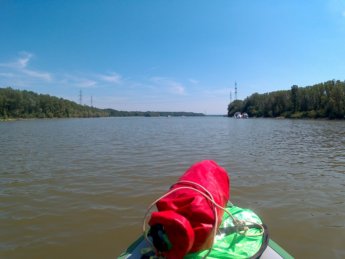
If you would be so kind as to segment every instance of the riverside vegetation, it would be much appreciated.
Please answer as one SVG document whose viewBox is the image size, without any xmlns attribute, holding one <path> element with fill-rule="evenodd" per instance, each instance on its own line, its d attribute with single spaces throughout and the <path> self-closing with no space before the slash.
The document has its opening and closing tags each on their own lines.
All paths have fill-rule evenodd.
<svg viewBox="0 0 345 259">
<path fill-rule="evenodd" d="M 243 100 L 235 100 L 228 105 L 228 117 L 232 116 L 237 112 L 246 112 L 251 117 L 266 117 L 305 118 L 313 118 L 344 119 L 345 113 L 345 81 L 333 80 L 322 83 L 316 84 L 312 86 L 300 87 L 293 85 L 290 90 L 269 92 L 270 93 L 261 94 L 255 93 Z"/>
<path fill-rule="evenodd" d="M 165 116 L 202 116 L 205 115 L 201 113 L 181 112 L 156 112 L 148 111 L 144 112 L 136 111 L 120 111 L 112 109 L 101 109 L 84 105 L 80 105 L 72 101 L 48 95 L 38 94 L 31 91 L 21 90 L 16 90 L 9 87 L 5 88 L 0 88 L 0 119 L 4 120 L 13 119 L 47 118 L 71 118 L 94 117 L 112 117 L 135 116 L 144 116 L 148 117 Z"/>
</svg>

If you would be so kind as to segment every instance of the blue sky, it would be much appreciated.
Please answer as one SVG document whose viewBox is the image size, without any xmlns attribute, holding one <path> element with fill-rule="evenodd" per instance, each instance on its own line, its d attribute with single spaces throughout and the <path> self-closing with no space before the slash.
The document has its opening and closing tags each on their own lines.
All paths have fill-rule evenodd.
<svg viewBox="0 0 345 259">
<path fill-rule="evenodd" d="M 124 0 L 101 1 L 81 0 L 68 1 L 20 0 L 0 0 L 0 87 L 10 86 L 17 89 L 24 89 L 65 98 L 78 102 L 80 89 L 83 95 L 83 104 L 90 105 L 91 96 L 95 107 L 123 110 L 158 111 L 188 111 L 212 114 L 226 114 L 231 92 L 234 99 L 234 82 L 238 87 L 238 99 L 243 99 L 256 92 L 260 93 L 290 89 L 293 84 L 305 86 L 333 79 L 345 80 L 345 1 L 335 0 L 287 0 L 283 1 L 265 0 L 216 0 L 212 1 L 178 0 L 148 0 L 144 1 Z"/>
</svg>

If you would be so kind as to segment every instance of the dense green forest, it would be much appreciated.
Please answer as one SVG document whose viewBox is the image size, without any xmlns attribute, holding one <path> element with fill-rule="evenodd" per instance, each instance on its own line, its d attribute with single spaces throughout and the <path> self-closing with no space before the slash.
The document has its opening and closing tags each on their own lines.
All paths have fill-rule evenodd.
<svg viewBox="0 0 345 259">
<path fill-rule="evenodd" d="M 340 119 L 344 119 L 345 113 L 345 81 L 333 80 L 311 86 L 303 87 L 298 87 L 297 85 L 293 85 L 290 90 L 270 92 L 269 93 L 261 94 L 255 93 L 243 100 L 235 100 L 228 105 L 228 117 L 232 116 L 237 112 L 246 112 L 251 117 L 274 117 L 297 118 L 319 118 Z"/>
<path fill-rule="evenodd" d="M 16 90 L 9 87 L 5 88 L 0 88 L 0 119 L 13 119 L 22 118 L 26 119 L 33 118 L 62 118 L 85 117 L 108 117 L 131 116 L 144 116 L 148 117 L 161 116 L 204 116 L 200 113 L 182 112 L 153 112 L 121 111 L 110 109 L 101 109 L 84 105 L 80 105 L 74 102 L 64 99 L 48 95 L 38 94 L 31 91 L 21 90 Z"/>
<path fill-rule="evenodd" d="M 163 117 L 173 116 L 171 117 L 178 116 L 205 116 L 205 115 L 201 113 L 185 112 L 168 112 L 144 111 L 146 112 L 138 111 L 120 111 L 112 109 L 105 109 L 103 110 L 108 112 L 110 117 L 116 117 L 135 116 L 154 117 L 165 116 Z"/>
</svg>

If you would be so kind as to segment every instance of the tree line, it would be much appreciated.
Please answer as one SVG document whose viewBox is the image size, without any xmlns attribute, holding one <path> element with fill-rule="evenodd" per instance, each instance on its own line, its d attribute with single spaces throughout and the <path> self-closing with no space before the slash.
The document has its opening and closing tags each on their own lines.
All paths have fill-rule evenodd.
<svg viewBox="0 0 345 259">
<path fill-rule="evenodd" d="M 135 111 L 120 111 L 112 109 L 101 109 L 85 105 L 81 105 L 69 100 L 48 95 L 35 93 L 31 91 L 23 90 L 16 90 L 9 87 L 5 88 L 0 88 L 0 119 L 14 119 L 21 118 L 25 119 L 36 118 L 75 118 L 98 117 L 109 117 L 132 116 L 144 116 L 148 117 L 161 116 L 204 116 L 200 113 L 182 112 L 153 112 L 149 111 L 145 112 Z"/>
<path fill-rule="evenodd" d="M 340 119 L 344 119 L 345 113 L 345 81 L 333 80 L 322 83 L 316 84 L 312 86 L 300 87 L 293 85 L 290 90 L 275 91 L 263 94 L 255 93 L 243 100 L 235 100 L 228 105 L 228 116 L 231 117 L 237 112 L 245 112 L 251 117 L 274 117 L 297 118 L 319 118 Z"/>
<path fill-rule="evenodd" d="M 184 116 L 206 116 L 202 113 L 184 112 L 171 112 L 151 111 L 144 111 L 146 112 L 140 111 L 120 111 L 112 109 L 105 109 L 105 111 L 108 111 L 110 117 L 124 117 L 131 116 L 150 117 L 159 117 L 161 116 L 166 117 L 173 116 L 171 117 Z"/>
</svg>

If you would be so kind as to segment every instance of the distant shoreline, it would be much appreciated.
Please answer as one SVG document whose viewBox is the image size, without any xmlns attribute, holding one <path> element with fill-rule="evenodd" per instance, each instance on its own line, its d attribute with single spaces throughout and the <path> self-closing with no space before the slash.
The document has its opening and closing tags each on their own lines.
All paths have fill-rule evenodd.
<svg viewBox="0 0 345 259">
<path fill-rule="evenodd" d="M 192 116 L 206 116 L 202 113 L 186 112 L 172 112 L 150 111 L 140 112 L 142 111 L 121 111 L 113 109 L 102 109 L 91 106 L 83 105 L 61 98 L 48 95 L 44 95 L 24 90 L 16 90 L 8 87 L 6 88 L 0 88 L 0 120 L 5 121 L 19 119 L 71 118 L 85 118 L 108 117 L 170 117 L 183 116 L 187 117 Z"/>
<path fill-rule="evenodd" d="M 238 113 L 246 113 L 250 117 L 281 118 L 281 117 L 295 119 L 328 119 L 345 120 L 345 81 L 335 80 L 331 80 L 326 82 L 304 87 L 298 87 L 297 85 L 293 85 L 290 90 L 283 90 L 266 93 L 263 94 L 255 93 L 243 100 L 236 99 L 228 105 L 228 116 L 231 117 Z"/>
<path fill-rule="evenodd" d="M 185 116 L 181 115 L 183 116 L 109 116 L 89 117 L 61 117 L 41 118 L 37 117 L 31 118 L 0 118 L 0 122 L 7 122 L 22 121 L 41 120 L 48 120 L 67 119 L 88 119 L 107 118 L 170 118 L 176 118 L 181 117 L 179 118 L 188 117 L 227 117 L 223 115 L 205 115 L 195 116 Z"/>
</svg>

